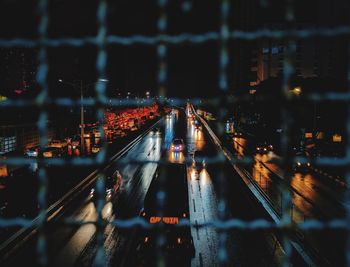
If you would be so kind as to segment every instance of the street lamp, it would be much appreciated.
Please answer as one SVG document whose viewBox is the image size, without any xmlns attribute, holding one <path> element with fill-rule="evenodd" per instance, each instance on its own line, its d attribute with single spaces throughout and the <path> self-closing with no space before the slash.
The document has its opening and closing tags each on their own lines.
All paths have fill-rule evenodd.
<svg viewBox="0 0 350 267">
<path fill-rule="evenodd" d="M 80 88 L 81 109 L 80 120 L 80 128 L 81 134 L 80 132 L 81 138 L 81 154 L 84 154 L 85 150 L 85 146 L 84 137 L 85 133 L 84 132 L 84 115 L 83 96 L 83 80 L 77 80 L 80 84 L 79 88 Z M 75 89 L 77 85 L 77 84 L 70 82 L 66 82 L 61 79 L 57 79 L 60 83 L 69 85 L 74 87 Z M 90 87 L 88 86 L 94 85 L 99 82 L 108 82 L 108 80 L 106 79 L 100 79 L 96 82 L 85 85 L 85 88 Z"/>
<path fill-rule="evenodd" d="M 302 92 L 301 87 L 296 87 L 292 89 L 292 93 L 297 96 L 301 95 Z"/>
</svg>

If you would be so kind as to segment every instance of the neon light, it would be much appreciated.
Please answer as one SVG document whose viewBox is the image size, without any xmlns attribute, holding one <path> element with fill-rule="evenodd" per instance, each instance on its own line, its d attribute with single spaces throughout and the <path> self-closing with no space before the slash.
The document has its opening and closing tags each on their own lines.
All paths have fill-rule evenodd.
<svg viewBox="0 0 350 267">
<path fill-rule="evenodd" d="M 161 222 L 159 221 L 163 221 L 166 224 L 178 224 L 179 222 L 179 218 L 177 217 L 166 217 L 160 218 L 162 217 L 157 217 L 153 216 L 152 218 L 151 216 L 149 221 L 151 224 L 155 224 Z"/>
<path fill-rule="evenodd" d="M 161 221 L 161 218 L 159 217 L 150 217 L 150 223 L 153 224 L 157 223 Z"/>
</svg>

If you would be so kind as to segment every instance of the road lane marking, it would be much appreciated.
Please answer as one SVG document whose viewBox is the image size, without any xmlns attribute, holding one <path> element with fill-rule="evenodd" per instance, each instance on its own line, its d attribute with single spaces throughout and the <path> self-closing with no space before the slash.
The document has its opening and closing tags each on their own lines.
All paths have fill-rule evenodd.
<svg viewBox="0 0 350 267">
<path fill-rule="evenodd" d="M 203 262 L 202 253 L 199 253 L 199 257 L 200 267 L 203 267 Z"/>
<path fill-rule="evenodd" d="M 197 237 L 197 240 L 200 240 L 199 234 L 198 223 L 196 219 L 195 221 L 195 225 Z"/>
</svg>

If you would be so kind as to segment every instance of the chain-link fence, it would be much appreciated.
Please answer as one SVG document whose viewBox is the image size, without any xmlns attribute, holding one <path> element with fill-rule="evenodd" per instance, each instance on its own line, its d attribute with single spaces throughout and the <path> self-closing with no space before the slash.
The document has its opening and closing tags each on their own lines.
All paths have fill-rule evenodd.
<svg viewBox="0 0 350 267">
<path fill-rule="evenodd" d="M 183 33 L 176 35 L 167 35 L 168 18 L 167 13 L 168 0 L 158 0 L 159 17 L 157 23 L 158 34 L 154 36 L 133 35 L 129 36 L 109 35 L 107 26 L 108 10 L 107 0 L 99 0 L 96 15 L 98 29 L 96 37 L 68 38 L 49 38 L 48 31 L 50 21 L 49 0 L 38 0 L 37 12 L 40 17 L 37 30 L 38 39 L 17 38 L 13 39 L 0 39 L 0 48 L 22 47 L 38 49 L 38 66 L 36 80 L 40 87 L 40 94 L 33 100 L 8 99 L 0 103 L 1 113 L 10 108 L 38 108 L 40 113 L 37 123 L 40 134 L 40 145 L 44 150 L 48 141 L 48 129 L 47 120 L 50 106 L 65 107 L 92 107 L 96 109 L 96 119 L 103 122 L 105 107 L 137 106 L 141 104 L 135 99 L 110 99 L 106 94 L 106 83 L 97 82 L 95 88 L 95 98 L 76 100 L 68 97 L 60 98 L 50 98 L 48 80 L 49 65 L 47 54 L 49 48 L 65 46 L 78 48 L 90 45 L 97 47 L 96 69 L 98 80 L 105 79 L 107 75 L 107 62 L 108 58 L 107 47 L 116 45 L 123 46 L 139 45 L 156 47 L 158 66 L 157 77 L 159 104 L 185 107 L 188 102 L 198 108 L 205 102 L 207 106 L 216 109 L 219 122 L 223 121 L 230 109 L 241 102 L 250 101 L 250 96 L 232 95 L 229 80 L 230 44 L 238 40 L 250 42 L 261 40 L 285 41 L 286 45 L 284 53 L 282 83 L 279 96 L 282 134 L 280 146 L 281 156 L 280 166 L 285 170 L 298 161 L 307 159 L 294 157 L 290 152 L 291 142 L 293 133 L 290 124 L 293 120 L 293 115 L 290 110 L 291 106 L 298 103 L 294 95 L 290 91 L 295 70 L 294 59 L 296 55 L 296 41 L 315 38 L 322 39 L 342 37 L 349 48 L 350 25 L 336 25 L 332 27 L 307 27 L 299 29 L 293 27 L 295 20 L 294 1 L 286 1 L 285 12 L 285 29 L 279 30 L 265 28 L 254 31 L 231 30 L 229 21 L 232 10 L 231 0 L 220 0 L 220 26 L 217 31 L 198 34 Z M 173 98 L 171 104 L 167 102 L 168 60 L 167 62 L 168 45 L 199 45 L 214 41 L 218 43 L 218 73 L 217 96 L 206 99 L 196 98 L 191 99 Z M 290 235 L 294 230 L 305 231 L 314 231 L 326 229 L 347 231 L 347 243 L 344 249 L 347 265 L 350 266 L 349 241 L 350 209 L 349 211 L 350 195 L 346 193 L 346 217 L 342 219 L 321 220 L 304 218 L 298 223 L 294 222 L 291 210 L 293 206 L 289 181 L 286 179 L 281 182 L 282 192 L 279 198 L 279 222 L 262 219 L 251 221 L 223 217 L 217 220 L 195 225 L 195 227 L 212 227 L 220 231 L 221 240 L 225 240 L 225 232 L 234 229 L 250 231 L 261 230 L 283 232 L 283 245 L 285 253 L 283 261 L 283 266 L 289 266 L 294 248 Z M 0 227 L 4 228 L 13 227 L 34 228 L 38 230 L 37 252 L 40 265 L 47 265 L 45 229 L 50 213 L 47 202 L 47 187 L 48 179 L 46 169 L 47 163 L 52 166 L 77 165 L 82 167 L 93 165 L 104 167 L 109 160 L 102 149 L 97 158 L 48 159 L 44 158 L 35 159 L 11 157 L 1 160 L 4 164 L 19 165 L 34 163 L 39 163 L 39 188 L 37 198 L 40 210 L 38 219 L 33 221 L 21 218 L 0 219 Z M 139 217 L 123 220 L 104 221 L 101 214 L 104 200 L 104 179 L 99 179 L 96 188 L 101 203 L 97 205 L 98 219 L 93 222 L 86 222 L 66 220 L 65 223 L 72 225 L 92 223 L 97 226 L 99 249 L 96 254 L 97 263 L 104 252 L 103 239 L 103 229 L 109 224 L 119 228 L 151 227 Z M 346 167 L 345 179 L 349 185 L 350 179 L 349 167 L 350 151 L 350 125 L 349 114 L 343 114 L 347 129 L 344 135 L 346 141 L 345 156 L 341 158 L 321 157 L 314 159 L 312 163 L 316 166 Z M 349 91 L 339 92 L 328 90 L 327 92 L 307 94 L 303 99 L 314 103 L 329 102 L 344 103 L 349 113 Z M 232 157 L 224 150 L 225 158 L 220 155 L 206 160 L 206 164 L 223 164 L 229 160 L 233 165 L 252 163 L 252 158 L 247 156 L 239 158 Z M 223 127 L 218 127 L 216 134 L 224 140 L 225 136 Z M 219 250 L 226 251 L 225 242 L 221 241 Z M 350 84 L 350 67 L 348 67 L 347 76 L 348 88 Z M 184 1 L 184 7 L 190 8 L 192 2 Z M 154 100 L 145 100 L 142 105 L 150 105 Z M 167 164 L 167 161 L 147 161 L 152 163 Z M 220 199 L 219 203 L 225 208 L 226 199 Z M 290 175 L 287 170 L 282 176 L 286 177 Z M 263 6 L 270 1 L 260 1 Z M 189 225 L 185 221 L 178 226 Z M 145 162 L 135 159 L 133 163 Z M 104 132 L 102 124 L 99 131 Z M 226 265 L 224 260 L 218 264 Z M 260 175 L 258 183 L 262 184 Z M 264 101 L 268 97 L 256 101 Z M 102 133 L 102 140 L 106 139 Z M 223 180 L 225 175 L 221 174 Z"/>
</svg>

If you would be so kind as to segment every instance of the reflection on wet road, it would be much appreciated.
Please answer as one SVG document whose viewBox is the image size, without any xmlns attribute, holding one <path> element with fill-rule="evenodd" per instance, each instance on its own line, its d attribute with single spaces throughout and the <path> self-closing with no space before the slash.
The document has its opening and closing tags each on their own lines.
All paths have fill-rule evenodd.
<svg viewBox="0 0 350 267">
<path fill-rule="evenodd" d="M 200 127 L 196 126 L 192 119 L 184 118 L 184 114 L 174 114 L 157 126 L 159 130 L 148 133 L 143 139 L 125 154 L 120 161 L 113 164 L 107 172 L 112 173 L 118 170 L 122 177 L 122 182 L 118 192 L 110 198 L 103 208 L 102 215 L 104 220 L 123 219 L 137 217 L 143 205 L 146 194 L 159 165 L 157 161 L 164 160 L 170 163 L 185 163 L 187 168 L 190 220 L 194 225 L 209 222 L 218 219 L 219 210 L 220 188 L 223 184 L 218 173 L 227 174 L 225 178 L 226 182 L 233 178 L 231 172 L 223 171 L 222 166 L 214 166 L 206 163 L 203 159 L 215 156 L 217 152 L 216 147 L 208 138 L 208 134 Z M 90 224 L 71 226 L 60 224 L 60 220 L 47 232 L 49 266 L 90 266 L 95 265 L 95 258 L 102 259 L 104 266 L 133 266 L 137 248 L 138 233 L 136 228 L 128 229 L 118 229 L 110 224 L 103 228 L 103 253 L 99 255 L 96 225 Z M 271 256 L 261 244 L 263 240 L 255 234 L 250 236 L 238 231 L 230 231 L 227 235 L 228 258 L 233 259 L 237 263 L 243 263 L 247 266 L 274 266 L 263 264 L 266 260 L 271 261 Z M 195 249 L 195 256 L 191 261 L 191 266 L 219 266 L 220 249 L 219 232 L 212 227 L 203 227 L 199 228 L 194 226 L 191 230 Z M 94 200 L 89 198 L 88 193 L 65 212 L 64 217 L 85 222 L 99 220 Z M 27 249 L 17 258 L 21 261 L 25 259 L 27 265 L 34 266 L 36 259 L 31 256 L 35 247 L 35 241 L 29 245 L 33 250 Z M 185 149 L 180 152 L 170 152 L 170 148 L 174 138 L 184 139 Z M 241 206 L 236 197 L 234 201 L 235 210 Z M 257 261 L 250 257 L 252 253 L 259 256 Z M 231 217 L 231 206 L 227 210 L 227 216 Z M 135 160 L 153 162 L 131 162 Z M 11 266 L 19 266 L 17 261 Z M 242 214 L 235 214 L 238 218 Z M 247 206 L 243 206 L 245 211 Z"/>
<path fill-rule="evenodd" d="M 325 219 L 329 218 L 342 216 L 343 206 L 343 198 L 344 194 L 343 190 L 335 186 L 327 185 L 310 170 L 306 172 L 294 172 L 290 180 L 290 184 L 292 189 L 292 193 L 293 209 L 292 214 L 294 222 L 299 222 L 303 221 L 307 218 L 321 218 Z M 278 206 L 281 206 L 281 184 L 283 179 L 283 173 L 278 165 L 272 162 L 277 156 L 272 152 L 265 154 L 254 154 L 254 164 L 250 167 L 250 171 L 254 179 L 267 194 L 274 203 L 278 203 Z M 233 138 L 233 146 L 238 157 L 244 156 L 246 152 L 247 142 L 244 138 Z"/>
<path fill-rule="evenodd" d="M 157 167 L 157 163 L 150 162 L 142 164 L 139 163 L 121 164 L 117 162 L 112 168 L 119 170 L 122 176 L 122 183 L 117 196 L 105 205 L 102 211 L 103 218 L 107 220 L 112 220 L 118 217 L 124 218 L 129 217 L 138 216 L 138 212 L 142 205 L 143 200 L 150 184 Z M 90 223 L 79 228 L 56 257 L 54 258 L 55 266 L 74 266 L 78 261 L 81 266 L 89 266 L 96 255 L 97 250 L 96 237 L 96 227 Z M 124 155 L 123 158 L 126 162 L 134 160 L 157 161 L 160 159 L 162 152 L 162 135 L 158 135 L 150 133 L 142 139 L 143 140 Z M 127 245 L 127 235 L 121 235 L 115 227 L 108 225 L 104 231 L 105 260 L 107 266 L 115 264 L 117 256 L 124 250 Z M 93 201 L 88 201 L 71 217 L 77 220 L 88 221 L 96 221 L 97 215 L 95 205 Z M 169 129 L 165 128 L 166 133 Z M 121 208 L 124 204 L 126 207 Z"/>
<path fill-rule="evenodd" d="M 190 218 L 192 223 L 195 225 L 218 219 L 217 206 L 218 208 L 216 195 L 210 175 L 204 166 L 202 162 L 198 161 L 195 153 L 193 165 L 188 166 L 187 171 L 189 196 Z M 207 227 L 203 228 L 192 227 L 192 234 L 196 251 L 196 255 L 192 262 L 192 266 L 218 266 L 218 257 L 217 259 L 219 241 L 217 231 L 212 228 Z M 204 136 L 204 135 L 201 129 L 195 129 L 192 119 L 188 119 L 187 124 L 187 138 L 188 154 L 191 155 L 197 151 L 203 152 L 203 154 L 208 155 L 208 150 Z"/>
</svg>

